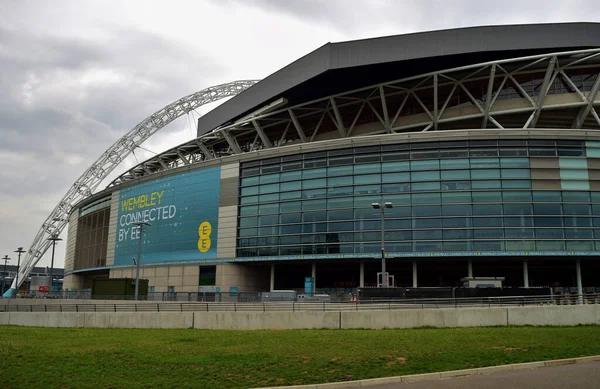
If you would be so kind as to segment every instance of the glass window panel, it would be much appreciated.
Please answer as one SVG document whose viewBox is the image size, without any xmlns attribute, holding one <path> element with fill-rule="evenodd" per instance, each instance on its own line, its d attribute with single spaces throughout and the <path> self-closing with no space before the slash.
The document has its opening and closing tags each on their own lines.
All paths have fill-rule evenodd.
<svg viewBox="0 0 600 389">
<path fill-rule="evenodd" d="M 505 217 L 503 218 L 504 226 L 507 227 L 532 227 L 533 225 L 533 221 L 531 217 L 527 217 L 522 216 L 518 217 Z"/>
<path fill-rule="evenodd" d="M 241 198 L 240 203 L 241 205 L 255 203 L 259 201 L 258 198 L 260 197 L 256 196 L 249 196 Z"/>
<path fill-rule="evenodd" d="M 564 230 L 561 228 L 536 228 L 535 231 L 536 238 L 541 239 L 563 239 L 564 237 Z"/>
<path fill-rule="evenodd" d="M 295 191 L 293 192 L 284 192 L 280 193 L 280 200 L 284 200 L 299 199 L 302 197 L 302 192 L 300 191 Z"/>
<path fill-rule="evenodd" d="M 441 179 L 444 180 L 466 180 L 470 179 L 470 170 L 444 170 L 442 171 L 441 172 Z"/>
<path fill-rule="evenodd" d="M 491 204 L 479 205 L 475 204 L 474 206 L 473 204 L 473 215 L 502 215 L 502 205 L 500 204 Z"/>
<path fill-rule="evenodd" d="M 360 196 L 354 198 L 354 207 L 359 208 L 363 207 L 366 208 L 371 208 L 372 204 L 374 203 L 378 203 L 382 200 L 380 196 Z"/>
<path fill-rule="evenodd" d="M 584 217 L 580 216 L 581 217 L 573 216 L 566 216 L 563 218 L 564 224 L 565 226 L 570 227 L 591 227 L 592 225 L 592 218 L 588 217 Z"/>
<path fill-rule="evenodd" d="M 281 181 L 291 181 L 300 180 L 302 177 L 302 171 L 289 171 L 291 172 L 287 172 L 281 173 L 280 177 Z"/>
<path fill-rule="evenodd" d="M 591 229 L 573 228 L 566 228 L 565 231 L 565 237 L 568 239 L 593 239 L 593 230 Z"/>
<path fill-rule="evenodd" d="M 410 229 L 411 227 L 411 219 L 392 219 L 386 218 L 384 222 L 385 225 L 385 229 Z"/>
<path fill-rule="evenodd" d="M 289 202 L 284 202 L 280 203 L 280 212 L 293 212 L 300 211 L 301 209 L 301 205 L 302 205 L 301 201 L 293 201 Z"/>
<path fill-rule="evenodd" d="M 359 175 L 354 177 L 354 183 L 357 184 L 369 184 L 380 183 L 381 181 L 381 174 L 369 174 L 367 175 Z"/>
<path fill-rule="evenodd" d="M 499 158 L 473 158 L 475 159 L 470 159 L 470 167 L 473 168 L 495 168 L 500 166 Z M 472 177 L 474 172 L 472 170 Z"/>
<path fill-rule="evenodd" d="M 291 213 L 287 214 L 281 214 L 280 219 L 281 217 L 281 223 L 284 224 L 298 223 L 302 222 L 302 214 L 300 213 Z"/>
<path fill-rule="evenodd" d="M 327 181 L 325 178 L 322 178 L 318 179 L 304 180 L 302 184 L 303 188 L 303 189 L 307 189 L 327 186 Z"/>
<path fill-rule="evenodd" d="M 412 232 L 409 230 L 391 231 L 387 231 L 386 229 L 385 235 L 386 245 L 386 249 L 388 249 L 387 246 L 387 242 L 390 241 L 405 241 L 413 239 L 412 236 Z"/>
<path fill-rule="evenodd" d="M 535 250 L 535 243 L 534 241 L 524 240 L 508 240 L 510 241 L 505 241 L 506 249 L 508 251 L 531 251 Z"/>
<path fill-rule="evenodd" d="M 504 251 L 504 242 L 502 241 L 473 241 L 473 247 L 475 251 Z"/>
<path fill-rule="evenodd" d="M 441 202 L 441 194 L 439 193 L 424 193 L 417 195 L 413 196 L 412 203 L 415 204 L 440 204 Z"/>
<path fill-rule="evenodd" d="M 560 217 L 541 217 L 537 216 L 533 218 L 534 226 L 537 227 L 562 227 L 562 220 L 564 220 Z"/>
<path fill-rule="evenodd" d="M 561 183 L 561 188 L 565 190 L 588 190 L 590 189 L 590 185 L 589 180 L 585 179 L 587 180 L 562 180 Z"/>
<path fill-rule="evenodd" d="M 325 177 L 327 173 L 326 172 L 326 168 L 318 168 L 316 169 L 307 169 L 302 171 L 302 178 L 305 179 L 310 179 L 314 178 Z"/>
<path fill-rule="evenodd" d="M 409 194 L 390 194 L 392 195 L 387 195 L 384 197 L 384 201 L 387 202 L 392 202 L 394 207 L 402 205 L 407 205 L 411 203 L 411 195 Z"/>
<path fill-rule="evenodd" d="M 302 232 L 305 233 L 317 233 L 326 232 L 327 230 L 327 223 L 311 223 L 309 224 L 303 224 L 302 227 Z"/>
<path fill-rule="evenodd" d="M 563 204 L 563 208 L 565 216 L 566 215 L 591 215 L 591 209 L 590 205 L 586 204 Z"/>
<path fill-rule="evenodd" d="M 244 218 L 240 218 L 240 227 L 253 227 L 257 226 L 258 220 L 257 222 L 257 217 L 246 217 Z"/>
<path fill-rule="evenodd" d="M 331 150 L 327 152 L 330 157 L 332 156 L 336 156 L 353 155 L 354 153 L 354 149 L 352 148 L 346 148 L 344 149 Z"/>
<path fill-rule="evenodd" d="M 355 186 L 354 189 L 354 194 L 356 195 L 375 194 L 380 193 L 381 189 L 381 185 L 363 185 L 361 186 Z"/>
<path fill-rule="evenodd" d="M 441 182 L 441 190 L 444 191 L 457 191 L 470 190 L 471 188 L 471 181 L 443 181 L 445 182 Z"/>
<path fill-rule="evenodd" d="M 257 167 L 255 168 L 244 168 L 242 171 L 242 176 L 245 177 L 254 175 L 258 175 L 260 173 L 260 169 Z"/>
<path fill-rule="evenodd" d="M 279 172 L 274 174 L 264 174 L 260 176 L 259 181 L 262 184 L 273 183 L 278 182 L 281 180 L 279 179 L 280 175 Z"/>
<path fill-rule="evenodd" d="M 561 196 L 561 192 L 559 191 L 533 191 L 533 198 L 534 202 L 560 202 L 562 201 Z"/>
<path fill-rule="evenodd" d="M 500 169 L 481 169 L 477 170 L 472 170 L 471 173 L 471 178 L 474 179 L 483 179 L 500 178 Z"/>
<path fill-rule="evenodd" d="M 536 247 L 537 251 L 561 251 L 565 250 L 565 242 L 560 240 L 555 241 L 549 240 L 545 241 L 537 241 L 536 243 Z"/>
<path fill-rule="evenodd" d="M 476 228 L 485 227 L 502 227 L 503 218 L 499 217 L 476 217 L 472 219 L 472 223 L 473 227 L 478 227 Z"/>
<path fill-rule="evenodd" d="M 352 174 L 347 176 L 337 177 L 329 177 L 327 180 L 327 185 L 330 186 L 337 186 L 352 185 L 353 183 L 353 178 Z"/>
<path fill-rule="evenodd" d="M 283 162 L 281 166 L 282 171 L 286 171 L 297 170 L 302 169 L 302 161 L 298 160 L 300 161 Z M 281 179 L 284 180 L 284 176 L 282 172 Z M 299 173 L 301 176 L 301 172 L 296 172 Z"/>
<path fill-rule="evenodd" d="M 328 177 L 337 176 L 351 176 L 353 173 L 353 169 L 352 162 L 349 163 L 351 164 L 346 166 L 346 165 L 330 167 L 327 168 L 327 173 Z M 330 160 L 330 166 L 331 164 L 331 158 Z"/>
<path fill-rule="evenodd" d="M 381 224 L 380 220 L 357 220 L 359 221 L 355 221 L 354 226 L 355 226 L 355 230 L 380 230 L 381 228 Z"/>
<path fill-rule="evenodd" d="M 247 186 L 255 185 L 259 183 L 259 176 L 254 176 L 252 177 L 242 178 L 240 184 L 242 187 Z"/>
<path fill-rule="evenodd" d="M 416 183 L 411 183 L 412 192 L 413 191 L 439 191 L 440 189 L 440 182 L 418 182 Z"/>
<path fill-rule="evenodd" d="M 439 206 L 415 206 L 417 207 L 412 207 L 413 218 L 414 217 L 427 217 L 440 216 L 441 214 L 441 207 Z"/>
<path fill-rule="evenodd" d="M 590 192 L 565 191 L 562 193 L 563 201 L 566 202 L 590 202 Z"/>
<path fill-rule="evenodd" d="M 440 153 L 440 158 L 444 159 L 457 158 L 464 158 L 468 157 L 468 150 L 458 150 L 454 149 L 456 150 L 441 150 Z"/>
<path fill-rule="evenodd" d="M 487 149 L 470 149 L 469 152 L 470 156 L 475 158 L 479 157 L 483 157 L 498 156 L 498 150 L 495 148 L 491 148 Z"/>
<path fill-rule="evenodd" d="M 341 197 L 337 198 L 331 198 L 327 199 L 327 209 L 342 208 L 349 208 L 353 207 L 354 203 L 354 199 L 351 197 Z"/>
<path fill-rule="evenodd" d="M 442 226 L 441 219 L 437 218 L 416 218 L 418 219 L 413 219 L 413 228 L 441 228 Z"/>
<path fill-rule="evenodd" d="M 405 217 L 411 217 L 411 207 L 409 206 L 394 206 L 394 208 L 389 210 L 386 210 L 386 217 L 392 217 L 396 218 Z M 377 215 L 379 215 L 378 212 Z"/>
<path fill-rule="evenodd" d="M 349 221 L 347 222 L 332 222 L 328 223 L 328 231 L 332 232 L 343 231 L 354 231 L 354 227 L 353 222 Z"/>
<path fill-rule="evenodd" d="M 444 228 L 460 228 L 471 227 L 471 218 L 467 218 L 455 217 L 453 218 L 446 218 L 442 219 L 442 224 Z"/>
<path fill-rule="evenodd" d="M 390 193 L 405 192 L 409 192 L 410 190 L 410 184 L 393 183 L 390 183 L 386 184 L 382 184 L 382 189 L 383 193 Z"/>
<path fill-rule="evenodd" d="M 257 219 L 259 219 L 259 225 L 262 226 L 269 225 L 278 224 L 279 220 L 279 216 L 277 215 L 267 215 L 265 216 L 261 216 Z"/>
<path fill-rule="evenodd" d="M 592 241 L 566 241 L 566 250 L 573 251 L 593 251 L 594 249 L 594 242 Z"/>
<path fill-rule="evenodd" d="M 472 215 L 472 206 L 470 205 L 446 205 L 442 206 L 442 215 L 445 216 L 468 216 Z"/>
<path fill-rule="evenodd" d="M 403 172 L 408 171 L 410 170 L 410 166 L 408 161 L 403 161 L 405 162 L 383 162 L 382 165 L 382 172 L 392 172 L 396 171 Z M 384 160 L 386 159 L 384 155 Z"/>
<path fill-rule="evenodd" d="M 450 242 L 444 241 L 443 244 L 443 250 L 448 252 L 455 251 L 469 251 L 471 250 L 470 245 L 471 247 L 471 243 L 466 241 L 460 241 Z"/>
<path fill-rule="evenodd" d="M 471 185 L 473 189 L 500 189 L 501 187 L 501 181 L 499 180 L 484 180 L 480 181 L 473 181 Z"/>
<path fill-rule="evenodd" d="M 415 160 L 410 162 L 410 169 L 411 171 L 422 170 L 439 170 L 439 160 L 435 159 L 436 160 Z"/>
<path fill-rule="evenodd" d="M 273 193 L 271 194 L 264 194 L 259 196 L 259 201 L 262 203 L 270 202 L 274 202 L 279 201 L 279 193 Z"/>
<path fill-rule="evenodd" d="M 530 189 L 531 187 L 531 180 L 502 180 L 502 188 L 505 189 Z"/>
<path fill-rule="evenodd" d="M 380 241 L 381 239 L 381 235 L 379 231 L 378 232 L 374 232 L 370 231 L 368 232 L 362 231 L 360 232 L 356 232 L 354 235 L 354 239 L 357 241 Z"/>
<path fill-rule="evenodd" d="M 538 203 L 534 203 L 534 214 L 537 215 L 562 215 L 562 208 L 561 204 L 550 204 Z"/>
<path fill-rule="evenodd" d="M 437 240 L 442 239 L 442 231 L 440 230 L 413 230 L 413 240 Z"/>
<path fill-rule="evenodd" d="M 302 205 L 302 209 L 305 210 L 326 209 L 326 200 L 324 199 L 320 199 L 318 200 L 307 200 L 303 201 Z"/>
<path fill-rule="evenodd" d="M 280 184 L 280 188 L 282 192 L 283 191 L 297 190 L 301 189 L 301 185 L 302 185 L 301 181 L 296 181 L 294 182 L 285 182 Z"/>
<path fill-rule="evenodd" d="M 245 206 L 240 208 L 240 216 L 254 215 L 258 213 L 258 206 L 256 205 L 254 206 Z"/>
<path fill-rule="evenodd" d="M 522 201 L 526 202 L 528 201 L 532 201 L 532 195 L 530 191 L 504 191 L 502 192 L 503 200 L 506 202 Z"/>
<path fill-rule="evenodd" d="M 364 164 L 354 165 L 354 174 L 360 174 L 377 173 L 381 173 L 381 164 L 379 163 L 368 163 Z"/>
<path fill-rule="evenodd" d="M 502 239 L 504 236 L 503 231 L 504 233 L 503 229 L 498 228 L 496 229 L 475 229 L 474 232 L 474 238 L 477 239 Z"/>
<path fill-rule="evenodd" d="M 328 215 L 328 220 L 353 220 L 354 210 L 352 209 L 345 209 L 341 210 L 333 210 L 327 211 Z"/>
<path fill-rule="evenodd" d="M 322 221 L 326 221 L 327 216 L 325 212 L 304 212 L 303 215 L 303 221 L 306 223 L 310 223 Z"/>
<path fill-rule="evenodd" d="M 472 195 L 473 202 L 500 202 L 502 201 L 501 192 L 473 192 Z"/>
<path fill-rule="evenodd" d="M 564 180 L 580 180 L 587 181 L 589 178 L 589 176 L 587 168 L 584 170 L 579 170 L 573 169 L 565 170 L 561 170 L 561 178 Z"/>
<path fill-rule="evenodd" d="M 260 215 L 272 213 L 278 213 L 279 211 L 279 204 L 275 203 L 276 204 L 263 204 L 259 205 L 259 213 Z"/>
<path fill-rule="evenodd" d="M 307 168 L 312 168 L 323 167 L 327 166 L 327 159 L 323 158 L 321 159 L 315 159 L 305 160 L 304 163 L 304 167 Z"/>
<path fill-rule="evenodd" d="M 530 178 L 530 170 L 528 169 L 502 169 L 502 178 L 505 179 L 513 179 L 526 178 Z"/>
<path fill-rule="evenodd" d="M 420 171 L 418 172 L 413 172 L 409 175 L 411 175 L 411 180 L 414 181 L 430 181 L 439 180 L 440 178 L 440 172 L 438 171 Z"/>
<path fill-rule="evenodd" d="M 311 198 L 316 198 L 325 197 L 327 192 L 326 188 L 318 188 L 320 189 L 316 189 L 306 190 L 302 191 L 302 197 L 310 199 Z"/>
<path fill-rule="evenodd" d="M 343 166 L 348 167 L 352 170 L 353 161 L 353 156 L 345 156 L 343 157 L 330 157 L 329 160 L 329 166 Z M 353 172 L 350 170 L 350 174 Z"/>
<path fill-rule="evenodd" d="M 590 193 L 592 202 L 596 203 L 600 203 L 600 192 L 592 192 Z"/>
<path fill-rule="evenodd" d="M 469 169 L 470 167 L 469 159 L 465 158 L 465 159 L 458 158 L 456 159 L 452 159 L 442 160 L 440 165 L 442 169 Z"/>
<path fill-rule="evenodd" d="M 469 203 L 472 201 L 471 196 L 471 192 L 443 192 L 442 195 L 442 203 Z"/>
<path fill-rule="evenodd" d="M 243 237 L 256 236 L 257 234 L 257 228 L 245 228 L 239 230 L 239 237 Z"/>
<path fill-rule="evenodd" d="M 406 172 L 394 172 L 392 173 L 386 173 L 382 175 L 382 182 L 387 183 L 401 183 L 410 181 L 410 173 Z"/>
<path fill-rule="evenodd" d="M 473 231 L 469 229 L 454 229 L 450 230 L 446 229 L 447 230 L 443 230 L 443 239 L 446 240 L 472 239 L 473 235 Z"/>
<path fill-rule="evenodd" d="M 500 163 L 501 167 L 520 168 L 518 167 L 528 168 L 530 167 L 529 160 L 528 158 L 500 158 Z"/>
<path fill-rule="evenodd" d="M 243 196 L 249 195 L 253 195 L 258 194 L 258 188 L 257 186 L 254 186 L 250 187 L 245 187 L 241 188 L 240 194 Z"/>
<path fill-rule="evenodd" d="M 375 210 L 370 207 L 365 207 L 361 208 L 355 209 L 355 219 L 373 219 L 377 217 L 381 217 L 375 212 Z"/>
<path fill-rule="evenodd" d="M 328 196 L 352 196 L 354 193 L 354 188 L 352 187 L 331 187 L 327 189 Z"/>
<path fill-rule="evenodd" d="M 530 228 L 505 228 L 505 236 L 507 239 L 512 238 L 512 239 L 519 238 L 519 239 L 524 238 L 534 238 L 534 229 Z"/>
<path fill-rule="evenodd" d="M 527 150 L 526 148 L 518 149 L 508 149 L 500 148 L 499 153 L 500 156 L 527 156 L 528 154 Z"/>
<path fill-rule="evenodd" d="M 300 224 L 293 224 L 289 225 L 282 225 L 281 228 L 281 234 L 301 234 L 302 232 L 302 225 Z"/>
</svg>

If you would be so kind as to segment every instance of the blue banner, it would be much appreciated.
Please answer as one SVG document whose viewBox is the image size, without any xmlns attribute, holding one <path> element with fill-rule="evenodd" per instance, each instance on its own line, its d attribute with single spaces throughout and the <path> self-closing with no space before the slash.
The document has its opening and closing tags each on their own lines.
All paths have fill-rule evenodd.
<svg viewBox="0 0 600 389">
<path fill-rule="evenodd" d="M 137 257 L 140 234 L 140 228 L 135 222 L 146 222 L 151 224 L 143 227 L 143 235 L 141 243 L 142 257 L 142 264 L 155 263 L 207 260 L 216 258 L 219 198 L 220 190 L 220 167 L 214 167 L 159 179 L 124 189 L 120 193 L 114 265 L 133 265 L 132 258 Z"/>
</svg>

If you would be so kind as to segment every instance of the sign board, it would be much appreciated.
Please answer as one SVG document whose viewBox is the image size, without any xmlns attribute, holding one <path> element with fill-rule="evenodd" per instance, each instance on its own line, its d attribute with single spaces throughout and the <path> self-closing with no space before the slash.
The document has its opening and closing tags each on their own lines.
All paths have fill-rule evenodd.
<svg viewBox="0 0 600 389">
<path fill-rule="evenodd" d="M 42 293 L 48 293 L 50 290 L 49 286 L 39 286 L 38 291 Z"/>
<path fill-rule="evenodd" d="M 315 291 L 314 285 L 314 281 L 315 281 L 313 277 L 305 277 L 304 289 L 304 293 L 309 296 L 310 296 L 314 295 Z"/>
<path fill-rule="evenodd" d="M 151 224 L 143 228 L 141 263 L 172 263 L 216 258 L 219 198 L 220 190 L 220 166 L 206 169 L 178 174 L 133 186 L 120 191 L 118 209 L 114 265 L 131 265 L 131 257 L 137 257 L 138 246 L 140 237 L 140 227 L 134 223 L 142 221 Z"/>
</svg>

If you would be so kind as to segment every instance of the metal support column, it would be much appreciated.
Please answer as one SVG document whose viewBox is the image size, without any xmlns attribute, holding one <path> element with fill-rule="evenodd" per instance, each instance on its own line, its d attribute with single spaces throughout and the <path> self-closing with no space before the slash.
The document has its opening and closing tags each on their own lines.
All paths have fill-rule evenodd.
<svg viewBox="0 0 600 389">
<path fill-rule="evenodd" d="M 523 262 L 523 272 L 524 284 L 524 288 L 529 288 L 529 284 L 528 267 L 528 262 L 529 261 L 525 260 Z"/>
<path fill-rule="evenodd" d="M 362 261 L 360 262 L 359 279 L 359 287 L 364 287 L 364 273 L 365 271 L 364 266 L 364 262 Z"/>
<path fill-rule="evenodd" d="M 275 265 L 273 264 L 271 265 L 270 280 L 270 291 L 273 291 L 275 288 Z"/>
<path fill-rule="evenodd" d="M 315 294 L 316 292 L 316 263 L 312 263 L 311 276 L 313 279 L 313 290 Z"/>
<path fill-rule="evenodd" d="M 473 277 L 473 267 L 472 260 L 468 260 L 468 277 Z"/>
<path fill-rule="evenodd" d="M 579 304 L 583 304 L 583 288 L 582 283 L 581 266 L 580 259 L 576 259 L 576 270 L 577 286 L 578 300 Z"/>
<path fill-rule="evenodd" d="M 412 280 L 413 288 L 416 288 L 418 285 L 418 278 L 417 280 L 418 275 L 417 262 L 418 261 L 414 260 L 412 262 Z"/>
</svg>

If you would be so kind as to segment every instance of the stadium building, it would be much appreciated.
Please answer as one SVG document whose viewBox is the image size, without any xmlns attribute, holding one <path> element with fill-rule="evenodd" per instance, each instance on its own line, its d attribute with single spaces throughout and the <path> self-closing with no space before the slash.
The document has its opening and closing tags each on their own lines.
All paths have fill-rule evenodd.
<svg viewBox="0 0 600 389">
<path fill-rule="evenodd" d="M 381 267 L 382 234 L 387 270 L 395 286 L 424 287 L 458 285 L 464 276 L 505 277 L 504 285 L 517 287 L 554 286 L 584 290 L 600 286 L 600 76 L 600 23 L 573 23 L 463 28 L 336 43 L 328 43 L 241 92 L 198 120 L 197 138 L 157 155 L 119 176 L 107 188 L 77 204 L 70 213 L 63 289 L 85 291 L 96 277 L 136 277 L 133 259 L 141 249 L 141 277 L 149 280 L 150 291 L 163 292 L 303 290 L 307 277 L 313 277 L 317 289 L 343 293 L 360 286 L 375 286 Z M 391 203 L 391 208 L 376 209 L 373 204 Z M 147 222 L 140 234 L 139 221 Z"/>
</svg>

